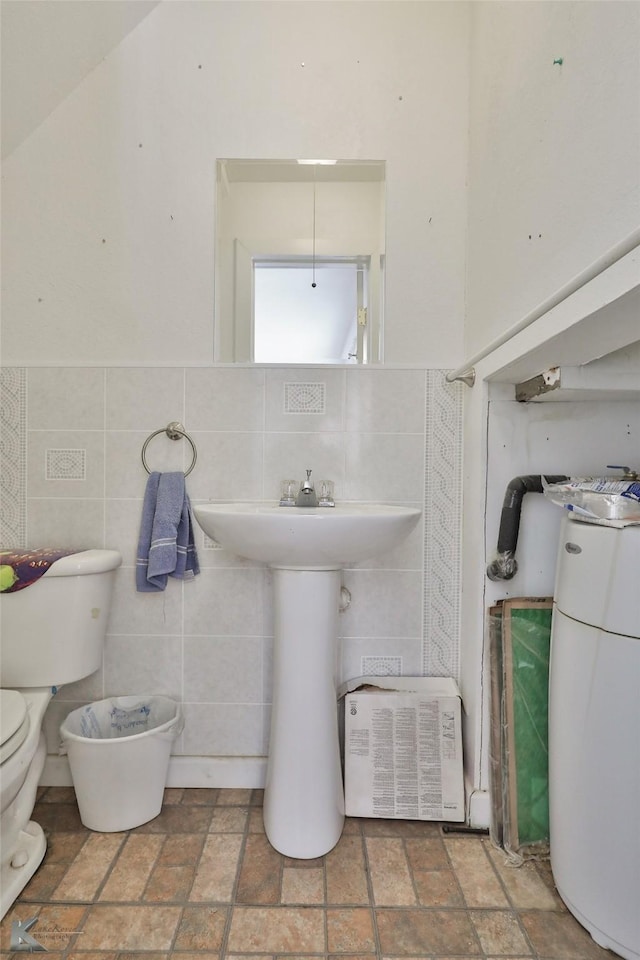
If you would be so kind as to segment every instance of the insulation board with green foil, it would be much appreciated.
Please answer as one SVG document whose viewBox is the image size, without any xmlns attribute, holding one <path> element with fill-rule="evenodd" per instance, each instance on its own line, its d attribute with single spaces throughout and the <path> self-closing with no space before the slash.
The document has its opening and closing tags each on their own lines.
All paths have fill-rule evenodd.
<svg viewBox="0 0 640 960">
<path fill-rule="evenodd" d="M 490 698 L 490 728 L 489 761 L 491 808 L 490 835 L 492 841 L 499 847 L 503 847 L 504 842 L 503 799 L 503 772 L 505 761 L 503 754 L 503 672 L 502 649 L 502 606 L 494 606 L 490 608 L 489 625 Z"/>
<path fill-rule="evenodd" d="M 515 857 L 544 853 L 549 837 L 548 774 L 548 688 L 552 598 L 518 598 L 503 601 L 494 626 L 499 638 L 502 663 L 502 691 L 500 708 L 501 726 L 501 762 L 503 781 L 503 844 L 506 851 Z"/>
</svg>

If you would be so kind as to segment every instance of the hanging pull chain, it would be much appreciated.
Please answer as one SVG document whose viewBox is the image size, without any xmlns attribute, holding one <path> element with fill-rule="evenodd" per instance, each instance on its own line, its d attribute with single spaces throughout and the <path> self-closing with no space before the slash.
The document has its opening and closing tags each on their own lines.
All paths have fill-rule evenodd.
<svg viewBox="0 0 640 960">
<path fill-rule="evenodd" d="M 316 167 L 314 164 L 313 173 L 313 207 L 312 230 L 312 282 L 311 284 L 312 288 L 316 288 L 315 272 L 316 260 Z"/>
</svg>

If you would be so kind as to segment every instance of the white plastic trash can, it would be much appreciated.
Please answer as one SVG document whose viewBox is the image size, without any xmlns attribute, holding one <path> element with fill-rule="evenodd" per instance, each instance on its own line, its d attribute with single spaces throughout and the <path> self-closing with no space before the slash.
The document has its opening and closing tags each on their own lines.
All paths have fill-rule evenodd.
<svg viewBox="0 0 640 960">
<path fill-rule="evenodd" d="M 161 810 L 172 744 L 182 731 L 184 723 L 179 703 L 162 696 L 129 696 L 102 700 L 72 711 L 61 725 L 61 753 L 67 752 L 82 824 L 92 830 L 102 832 L 114 832 L 131 829 L 156 817 Z"/>
</svg>

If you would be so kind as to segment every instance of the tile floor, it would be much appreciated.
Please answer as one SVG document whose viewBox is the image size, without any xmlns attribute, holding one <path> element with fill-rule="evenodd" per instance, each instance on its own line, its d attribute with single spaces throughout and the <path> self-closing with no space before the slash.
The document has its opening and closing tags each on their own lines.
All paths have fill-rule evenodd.
<svg viewBox="0 0 640 960">
<path fill-rule="evenodd" d="M 2 923 L 0 949 L 10 956 L 10 934 L 12 919 L 38 918 L 31 932 L 54 960 L 285 960 L 386 960 L 390 958 L 441 960 L 516 960 L 612 960 L 612 954 L 598 947 L 565 909 L 554 889 L 547 863 L 530 863 L 518 869 L 505 866 L 503 857 L 484 836 L 445 832 L 438 823 L 348 819 L 340 843 L 327 856 L 311 861 L 296 861 L 278 854 L 267 842 L 262 825 L 261 790 L 167 789 L 163 809 L 156 819 L 133 830 L 115 834 L 92 833 L 81 825 L 72 788 L 42 788 L 34 817 L 45 828 L 49 845 L 45 860 Z"/>
</svg>

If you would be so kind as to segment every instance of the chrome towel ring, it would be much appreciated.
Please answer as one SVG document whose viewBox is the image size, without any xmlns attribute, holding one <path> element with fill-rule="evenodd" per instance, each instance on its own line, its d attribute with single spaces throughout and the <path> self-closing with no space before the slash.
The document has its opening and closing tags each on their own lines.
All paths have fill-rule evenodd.
<svg viewBox="0 0 640 960">
<path fill-rule="evenodd" d="M 189 467 L 185 472 L 185 477 L 191 473 L 197 461 L 197 450 L 194 442 L 190 435 L 186 432 L 183 425 L 177 421 L 172 421 L 167 426 L 152 433 L 146 440 L 142 448 L 141 457 L 144 468 L 149 475 L 151 473 L 145 457 L 147 448 L 151 440 L 164 432 L 170 440 L 176 440 L 184 438 L 189 442 L 192 452 L 192 461 Z"/>
</svg>

